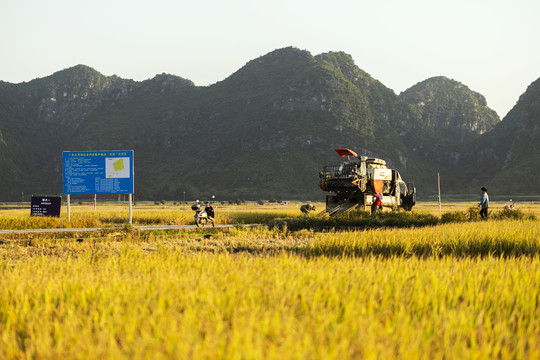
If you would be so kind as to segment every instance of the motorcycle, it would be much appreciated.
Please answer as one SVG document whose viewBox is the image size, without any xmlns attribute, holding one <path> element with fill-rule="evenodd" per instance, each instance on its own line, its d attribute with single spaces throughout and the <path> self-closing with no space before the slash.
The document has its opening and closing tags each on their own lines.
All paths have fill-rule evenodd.
<svg viewBox="0 0 540 360">
<path fill-rule="evenodd" d="M 195 211 L 194 220 L 197 227 L 201 226 L 204 221 L 205 226 L 206 225 L 210 222 L 214 228 L 215 225 L 214 220 L 212 217 L 208 216 L 207 212 L 205 210 L 201 209 L 200 205 L 196 204 L 194 206 L 193 204 L 191 209 Z"/>
</svg>

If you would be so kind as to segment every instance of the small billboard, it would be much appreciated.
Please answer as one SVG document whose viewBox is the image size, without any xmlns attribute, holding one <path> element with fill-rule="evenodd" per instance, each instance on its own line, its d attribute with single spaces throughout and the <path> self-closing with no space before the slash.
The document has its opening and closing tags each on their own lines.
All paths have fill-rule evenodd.
<svg viewBox="0 0 540 360">
<path fill-rule="evenodd" d="M 134 194 L 134 158 L 133 150 L 118 150 L 108 151 L 63 151 L 63 193 L 67 195 L 80 194 Z"/>
<path fill-rule="evenodd" d="M 61 208 L 61 197 L 37 196 L 32 196 L 31 201 L 31 216 L 46 216 L 59 217 Z"/>
</svg>

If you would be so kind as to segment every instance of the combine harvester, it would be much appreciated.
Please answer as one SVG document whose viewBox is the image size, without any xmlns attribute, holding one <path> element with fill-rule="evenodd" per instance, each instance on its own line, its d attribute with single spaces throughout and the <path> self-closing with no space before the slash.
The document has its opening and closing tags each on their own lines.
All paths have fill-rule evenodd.
<svg viewBox="0 0 540 360">
<path fill-rule="evenodd" d="M 345 213 L 357 209 L 367 210 L 373 203 L 373 193 L 381 192 L 383 196 L 383 206 L 397 210 L 401 208 L 409 212 L 416 203 L 416 190 L 414 184 L 410 182 L 406 185 L 397 170 L 389 169 L 384 160 L 365 156 L 358 156 L 354 151 L 344 148 L 334 150 L 342 157 L 348 156 L 348 161 L 338 165 L 326 166 L 319 172 L 321 189 L 330 193 L 326 198 L 326 213 L 332 216 Z"/>
</svg>

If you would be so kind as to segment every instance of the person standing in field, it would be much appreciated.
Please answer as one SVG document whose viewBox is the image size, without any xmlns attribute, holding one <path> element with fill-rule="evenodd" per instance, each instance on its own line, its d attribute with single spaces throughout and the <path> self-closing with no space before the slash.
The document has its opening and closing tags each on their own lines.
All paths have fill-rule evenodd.
<svg viewBox="0 0 540 360">
<path fill-rule="evenodd" d="M 487 218 L 488 216 L 489 201 L 489 197 L 487 193 L 487 189 L 484 187 L 481 188 L 482 193 L 481 200 L 479 204 L 478 204 L 481 209 L 480 212 L 480 216 L 483 218 Z"/>
<path fill-rule="evenodd" d="M 383 197 L 382 193 L 378 192 L 377 193 L 373 193 L 373 202 L 371 208 L 371 214 L 374 215 L 376 214 L 378 207 L 382 212 L 382 205 Z"/>
</svg>

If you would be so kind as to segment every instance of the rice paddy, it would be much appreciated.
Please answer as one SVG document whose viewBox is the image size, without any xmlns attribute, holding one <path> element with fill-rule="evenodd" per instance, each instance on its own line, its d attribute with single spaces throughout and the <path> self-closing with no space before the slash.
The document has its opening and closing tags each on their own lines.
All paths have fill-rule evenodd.
<svg viewBox="0 0 540 360">
<path fill-rule="evenodd" d="M 25 209 L 0 210 L 0 229 L 30 227 L 103 227 L 103 231 L 68 234 L 0 234 L 0 358 L 85 358 L 137 359 L 144 358 L 237 359 L 486 359 L 499 358 L 540 359 L 540 223 L 535 216 L 540 207 L 531 204 L 519 218 L 495 218 L 485 221 L 453 217 L 447 222 L 440 221 L 446 212 L 467 212 L 472 204 L 458 204 L 440 211 L 431 204 L 421 204 L 412 216 L 437 218 L 437 223 L 411 226 L 352 227 L 346 230 L 330 227 L 322 229 L 279 227 L 247 229 L 241 226 L 229 230 L 201 229 L 193 231 L 140 231 L 124 226 L 126 211 L 111 205 L 94 211 L 90 206 L 73 206 L 72 220 L 31 218 Z M 297 205 L 250 205 L 217 208 L 218 223 L 261 223 L 302 220 Z M 134 224 L 190 224 L 193 211 L 180 206 L 142 206 L 134 210 Z"/>
</svg>

